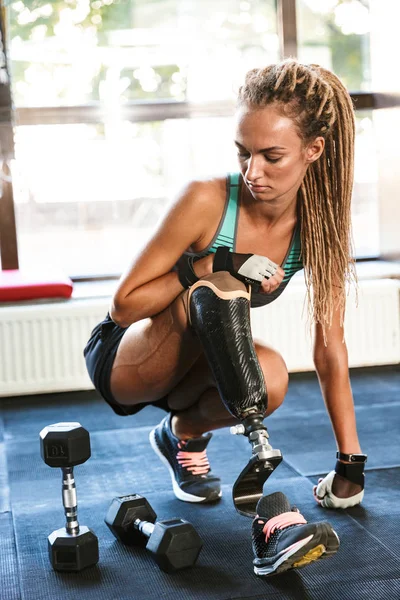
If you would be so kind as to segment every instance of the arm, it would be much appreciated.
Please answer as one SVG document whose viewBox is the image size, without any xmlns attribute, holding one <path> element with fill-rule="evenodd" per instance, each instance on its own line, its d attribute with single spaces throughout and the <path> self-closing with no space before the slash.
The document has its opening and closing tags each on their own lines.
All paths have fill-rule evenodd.
<svg viewBox="0 0 400 600">
<path fill-rule="evenodd" d="M 119 325 L 125 327 L 144 318 L 153 316 L 166 308 L 183 290 L 176 273 L 171 270 L 181 255 L 195 242 L 201 242 L 207 231 L 210 220 L 214 217 L 215 203 L 210 202 L 210 195 L 216 193 L 216 183 L 209 181 L 190 183 L 181 193 L 158 227 L 151 239 L 122 276 L 112 300 L 110 311 L 111 318 Z M 212 270 L 212 257 L 208 256 L 196 262 L 195 270 L 198 276 L 202 277 Z"/>
<path fill-rule="evenodd" d="M 324 344 L 321 324 L 317 323 L 315 331 L 314 352 L 314 363 L 316 370 L 325 404 L 330 418 L 339 451 L 346 453 L 361 453 L 361 450 L 356 428 L 355 410 L 349 375 L 348 356 L 346 344 L 343 340 L 343 329 L 339 321 L 339 311 L 335 311 L 331 328 L 327 331 L 327 347 Z"/>
</svg>

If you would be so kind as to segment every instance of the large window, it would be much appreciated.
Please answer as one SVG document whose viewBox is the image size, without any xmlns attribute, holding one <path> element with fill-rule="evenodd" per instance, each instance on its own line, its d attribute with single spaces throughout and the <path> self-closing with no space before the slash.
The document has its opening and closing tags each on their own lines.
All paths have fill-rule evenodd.
<svg viewBox="0 0 400 600">
<path fill-rule="evenodd" d="M 308 63 L 316 63 L 334 71 L 338 75 L 349 90 L 356 91 L 371 91 L 370 46 L 370 23 L 369 0 L 297 0 L 298 57 L 301 62 Z"/>
<path fill-rule="evenodd" d="M 18 157 L 14 173 L 21 266 L 28 267 L 52 261 L 74 275 L 119 273 L 139 249 L 165 210 L 168 200 L 187 179 L 236 169 L 236 159 L 231 131 L 231 118 L 215 118 L 177 119 L 140 123 L 122 122 L 109 130 L 102 125 L 48 125 L 18 128 L 16 137 Z"/>
<path fill-rule="evenodd" d="M 119 272 L 155 224 L 176 187 L 192 177 L 236 167 L 228 122 L 235 91 L 247 69 L 279 59 L 279 48 L 275 0 L 222 0 L 218 2 L 190 0 L 104 0 L 49 3 L 39 0 L 33 4 L 21 1 L 12 4 L 11 51 L 14 98 L 18 107 L 88 106 L 99 103 L 105 116 L 103 122 L 50 125 L 20 126 L 16 128 L 16 160 L 13 168 L 21 266 L 47 263 L 50 259 L 63 267 L 72 275 L 81 275 Z M 218 118 L 161 119 L 163 102 L 208 103 L 226 103 L 225 115 Z M 120 108 L 133 102 L 159 103 L 152 122 L 136 123 L 125 119 Z"/>
<path fill-rule="evenodd" d="M 273 62 L 282 57 L 288 23 L 280 23 L 282 0 L 138 0 L 17 0 L 8 6 L 9 48 L 13 95 L 17 118 L 15 131 L 16 157 L 12 165 L 20 267 L 57 264 L 72 276 L 119 274 L 147 237 L 177 189 L 190 179 L 237 169 L 233 144 L 232 111 L 236 89 L 248 69 Z M 370 91 L 369 30 L 368 2 L 361 0 L 289 0 L 297 9 L 298 56 L 302 62 L 316 62 L 335 70 L 351 91 Z M 364 257 L 378 254 L 376 151 L 371 111 L 357 112 L 356 166 L 353 211 L 353 223 L 357 254 Z"/>
<path fill-rule="evenodd" d="M 10 4 L 11 53 L 14 97 L 17 106 L 66 106 L 101 101 L 111 110 L 118 109 L 119 104 L 131 100 L 210 100 L 231 98 L 232 84 L 247 69 L 264 61 L 277 59 L 279 49 L 274 0 L 201 0 L 65 0 L 18 0 Z"/>
<path fill-rule="evenodd" d="M 370 26 L 369 0 L 296 0 L 297 12 L 298 59 L 303 63 L 316 63 L 334 71 L 350 91 L 371 91 Z M 378 220 L 378 175 L 376 147 L 373 124 L 372 111 L 358 111 L 356 121 L 355 179 L 352 208 L 352 218 L 356 255 L 365 257 L 374 256 L 379 253 Z"/>
</svg>

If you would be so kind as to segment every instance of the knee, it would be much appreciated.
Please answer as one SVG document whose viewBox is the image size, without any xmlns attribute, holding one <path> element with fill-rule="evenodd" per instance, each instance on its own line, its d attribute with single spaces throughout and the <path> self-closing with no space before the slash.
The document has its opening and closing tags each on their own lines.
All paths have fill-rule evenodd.
<svg viewBox="0 0 400 600">
<path fill-rule="evenodd" d="M 256 351 L 264 377 L 268 396 L 268 404 L 266 416 L 272 414 L 283 402 L 288 389 L 289 380 L 289 376 L 286 364 L 280 353 L 262 344 L 255 342 Z"/>
</svg>

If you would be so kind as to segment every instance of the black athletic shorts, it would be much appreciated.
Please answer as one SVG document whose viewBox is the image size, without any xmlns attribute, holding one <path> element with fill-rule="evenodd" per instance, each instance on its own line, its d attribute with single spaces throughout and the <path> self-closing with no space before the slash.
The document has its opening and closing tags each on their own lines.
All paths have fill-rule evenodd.
<svg viewBox="0 0 400 600">
<path fill-rule="evenodd" d="M 112 408 L 117 415 L 126 416 L 135 414 L 146 406 L 150 405 L 158 407 L 170 412 L 167 401 L 167 395 L 158 400 L 150 403 L 143 403 L 132 405 L 122 405 L 116 401 L 111 392 L 110 385 L 111 372 L 114 360 L 120 343 L 123 336 L 127 329 L 119 326 L 112 321 L 108 313 L 106 318 L 94 328 L 84 350 L 84 355 L 88 372 L 93 385 L 100 394 Z"/>
</svg>

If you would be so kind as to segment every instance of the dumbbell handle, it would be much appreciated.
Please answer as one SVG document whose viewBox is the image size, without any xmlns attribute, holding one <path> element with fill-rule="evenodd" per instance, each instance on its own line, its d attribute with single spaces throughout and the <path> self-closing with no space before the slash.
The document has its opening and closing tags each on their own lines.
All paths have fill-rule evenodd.
<svg viewBox="0 0 400 600">
<path fill-rule="evenodd" d="M 153 523 L 147 521 L 143 521 L 139 519 L 136 519 L 133 524 L 135 528 L 136 529 L 137 529 L 147 537 L 150 537 L 154 530 L 155 526 Z"/>
<path fill-rule="evenodd" d="M 73 471 L 73 467 L 64 467 L 62 470 L 62 498 L 66 519 L 66 525 L 65 527 L 67 532 L 72 535 L 79 533 L 79 524 L 77 518 L 77 494 Z"/>
</svg>

